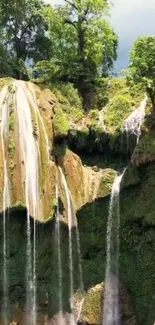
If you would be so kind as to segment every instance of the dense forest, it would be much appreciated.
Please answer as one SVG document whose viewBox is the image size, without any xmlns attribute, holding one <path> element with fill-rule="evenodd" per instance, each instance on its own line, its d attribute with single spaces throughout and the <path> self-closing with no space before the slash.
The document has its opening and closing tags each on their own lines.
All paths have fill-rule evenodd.
<svg viewBox="0 0 155 325">
<path fill-rule="evenodd" d="M 82 98 L 84 107 L 86 108 L 96 107 L 101 108 L 105 103 L 107 99 L 106 94 L 107 78 L 112 77 L 113 69 L 117 55 L 118 37 L 108 21 L 108 17 L 110 14 L 110 4 L 105 0 L 97 0 L 95 3 L 90 0 L 65 0 L 63 5 L 58 5 L 54 7 L 47 5 L 41 0 L 16 0 L 5 1 L 1 0 L 0 7 L 1 20 L 0 27 L 0 77 L 11 77 L 26 80 L 33 80 L 38 83 L 51 84 L 70 83 L 78 90 L 79 94 Z M 135 45 L 131 54 L 128 81 L 131 83 L 135 82 L 143 85 L 148 93 L 154 107 L 154 58 L 152 54 L 154 52 L 155 42 L 154 37 L 146 37 L 138 40 Z"/>
</svg>

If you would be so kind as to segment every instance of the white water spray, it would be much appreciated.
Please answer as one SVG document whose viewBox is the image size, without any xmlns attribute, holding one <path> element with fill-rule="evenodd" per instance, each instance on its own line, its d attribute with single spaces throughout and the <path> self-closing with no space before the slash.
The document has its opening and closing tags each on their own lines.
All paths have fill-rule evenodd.
<svg viewBox="0 0 155 325">
<path fill-rule="evenodd" d="M 129 117 L 125 120 L 124 125 L 124 130 L 126 131 L 127 137 L 128 138 L 130 134 L 135 134 L 135 135 L 137 138 L 137 142 L 138 144 L 141 133 L 141 127 L 144 121 L 145 115 L 145 109 L 147 104 L 148 98 L 146 94 L 144 99 L 138 108 L 131 113 Z"/>
<path fill-rule="evenodd" d="M 103 321 L 103 325 L 120 325 L 119 304 L 119 294 L 118 290 L 119 284 L 119 235 L 120 220 L 119 201 L 120 186 L 121 181 L 126 169 L 121 175 L 117 177 L 113 185 L 112 190 L 110 201 L 108 217 L 107 232 L 107 251 L 106 270 L 105 283 L 104 304 Z M 141 127 L 144 121 L 145 115 L 145 110 L 147 103 L 148 99 L 146 95 L 144 99 L 140 104 L 139 108 L 132 112 L 130 116 L 126 120 L 124 124 L 124 129 L 127 135 L 127 143 L 130 134 L 134 134 L 136 137 L 136 143 L 138 144 L 140 139 L 141 131 Z"/>
<path fill-rule="evenodd" d="M 119 279 L 118 281 L 119 275 L 119 237 L 120 215 L 119 201 L 120 187 L 121 182 L 124 172 L 119 176 L 117 176 L 113 184 L 111 196 L 110 201 L 108 218 L 107 231 L 107 251 L 106 270 L 105 283 L 104 304 L 103 321 L 103 325 L 120 325 L 119 306 L 119 296 L 118 291 Z"/>
<path fill-rule="evenodd" d="M 33 127 L 31 117 L 31 113 L 30 106 L 27 99 L 25 87 L 25 82 L 14 82 L 17 87 L 17 112 L 19 127 L 19 134 L 25 168 L 25 195 L 27 211 L 27 296 L 26 298 L 27 310 L 30 315 L 30 320 L 27 321 L 27 325 L 35 325 L 36 323 L 36 222 L 35 222 L 38 215 L 39 209 L 39 198 L 38 175 L 38 162 L 39 156 L 38 147 L 35 139 L 33 135 Z M 33 253 L 32 255 L 31 238 L 30 215 L 33 215 L 34 221 L 33 246 Z M 31 260 L 33 255 L 33 261 Z"/>
<path fill-rule="evenodd" d="M 72 228 L 73 224 L 72 215 L 72 207 L 71 202 L 70 195 L 67 184 L 66 180 L 61 168 L 59 166 L 60 175 L 61 173 L 62 180 L 64 187 L 66 195 L 68 211 L 68 220 L 69 238 L 69 262 L 70 280 L 70 299 L 72 299 L 74 291 L 73 274 L 73 260 L 72 243 Z M 72 309 L 72 306 L 71 307 Z"/>
<path fill-rule="evenodd" d="M 7 169 L 6 148 L 5 146 L 8 139 L 9 127 L 9 117 L 8 88 L 4 87 L 1 92 L 0 97 L 1 119 L 1 130 L 2 152 L 3 156 L 4 174 L 4 179 L 3 200 L 3 300 L 4 298 L 3 313 L 4 325 L 8 324 L 7 323 L 7 319 L 8 305 L 9 304 L 8 297 L 8 277 L 7 258 L 7 254 L 6 233 L 6 209 L 9 208 L 10 204 L 9 183 L 8 173 Z"/>
<path fill-rule="evenodd" d="M 34 89 L 32 84 L 30 82 L 29 84 L 29 88 L 31 93 L 27 92 L 28 97 L 31 104 L 33 108 L 35 108 L 36 113 L 37 115 L 37 119 L 38 117 L 41 123 L 45 138 L 46 143 L 46 147 L 48 160 L 50 160 L 49 153 L 50 149 L 48 137 L 44 124 L 43 119 L 41 115 L 39 110 L 37 101 Z"/>
<path fill-rule="evenodd" d="M 76 238 L 78 255 L 79 263 L 80 284 L 80 289 L 83 293 L 84 288 L 83 281 L 82 267 L 81 258 L 80 244 L 80 240 L 77 222 L 76 217 L 74 211 L 71 194 L 68 188 L 67 184 L 66 179 L 61 168 L 59 166 L 60 175 L 61 173 L 62 180 L 64 187 L 66 195 L 68 210 L 68 218 L 69 238 L 69 259 L 70 279 L 70 298 L 71 310 L 73 310 L 73 298 L 74 290 L 73 271 L 73 260 L 72 241 L 72 228 L 73 226 L 76 227 Z M 72 314 L 71 319 L 71 323 L 73 324 L 76 322 Z"/>
<path fill-rule="evenodd" d="M 83 297 L 80 302 L 79 310 L 78 313 L 76 321 L 76 324 L 80 319 L 81 315 L 83 306 L 85 299 L 84 297 Z"/>
<path fill-rule="evenodd" d="M 62 264 L 61 255 L 60 236 L 60 220 L 59 203 L 59 194 L 58 187 L 56 184 L 56 199 L 57 205 L 56 222 L 57 240 L 58 258 L 58 267 L 59 285 L 59 308 L 60 318 L 62 318 L 63 303 L 62 296 Z"/>
</svg>

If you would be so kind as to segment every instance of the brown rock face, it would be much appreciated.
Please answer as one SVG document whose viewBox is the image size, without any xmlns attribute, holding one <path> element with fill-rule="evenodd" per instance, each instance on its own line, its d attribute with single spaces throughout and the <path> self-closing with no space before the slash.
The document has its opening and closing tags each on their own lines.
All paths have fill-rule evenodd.
<svg viewBox="0 0 155 325">
<path fill-rule="evenodd" d="M 59 188 L 59 195 L 63 204 L 63 209 L 64 221 L 66 222 L 67 203 L 65 190 L 57 164 L 54 162 L 55 158 L 51 156 L 54 141 L 53 128 L 53 117 L 57 109 L 57 101 L 55 97 L 49 89 L 43 89 L 29 82 L 11 80 L 9 84 L 4 85 L 1 90 L 0 108 L 2 113 L 1 120 L 3 131 L 0 138 L 0 213 L 4 208 L 21 206 L 29 208 L 29 214 L 38 221 L 45 222 L 53 217 L 56 203 L 56 183 Z M 67 149 L 58 162 L 59 162 L 66 179 L 69 190 L 73 199 L 74 205 L 73 209 L 76 211 L 86 204 L 95 200 L 96 198 L 103 197 L 110 194 L 113 181 L 116 173 L 113 169 L 100 170 L 87 167 L 83 167 L 81 159 L 75 154 Z M 8 186 L 6 202 L 4 202 L 4 192 Z"/>
<path fill-rule="evenodd" d="M 1 173 L 0 180 L 0 211 L 9 206 L 13 207 L 18 206 L 29 206 L 29 211 L 30 215 L 40 221 L 45 221 L 51 216 L 53 204 L 53 199 L 55 196 L 55 188 L 56 168 L 50 160 L 49 149 L 49 144 L 52 138 L 52 124 L 50 118 L 55 99 L 51 100 L 52 93 L 48 92 L 48 97 L 46 91 L 35 89 L 32 83 L 27 83 L 20 81 L 12 81 L 12 83 L 3 87 L 1 91 L 1 101 L 0 103 L 1 113 L 0 162 Z M 41 105 L 44 94 L 48 98 L 43 103 L 43 108 Z M 36 94 L 38 94 L 38 101 Z M 4 195 L 5 190 L 7 194 Z"/>
</svg>

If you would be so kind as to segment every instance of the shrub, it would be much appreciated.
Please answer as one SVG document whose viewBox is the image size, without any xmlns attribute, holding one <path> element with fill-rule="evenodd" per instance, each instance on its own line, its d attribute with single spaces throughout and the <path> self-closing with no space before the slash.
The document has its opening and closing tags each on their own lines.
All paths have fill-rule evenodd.
<svg viewBox="0 0 155 325">
<path fill-rule="evenodd" d="M 121 127 L 123 123 L 123 122 L 128 116 L 132 109 L 132 105 L 130 100 L 127 97 L 120 95 L 114 97 L 109 105 L 108 110 L 107 108 L 106 114 L 104 118 L 104 122 L 107 128 L 111 128 L 111 131 L 119 130 Z"/>
<path fill-rule="evenodd" d="M 80 96 L 79 95 L 78 90 L 74 88 L 74 86 L 70 83 L 57 83 L 55 84 L 51 84 L 50 87 L 55 95 L 56 95 L 59 102 L 62 103 L 62 102 L 70 105 L 71 106 L 81 109 L 82 109 L 82 100 Z"/>
<path fill-rule="evenodd" d="M 69 128 L 69 125 L 68 120 L 66 114 L 65 114 L 60 106 L 57 106 L 53 120 L 54 137 L 57 138 L 62 138 L 67 136 Z"/>
<path fill-rule="evenodd" d="M 78 108 L 76 107 L 72 107 L 71 112 L 72 116 L 74 121 L 77 122 L 81 121 L 84 116 L 84 112 Z"/>
</svg>

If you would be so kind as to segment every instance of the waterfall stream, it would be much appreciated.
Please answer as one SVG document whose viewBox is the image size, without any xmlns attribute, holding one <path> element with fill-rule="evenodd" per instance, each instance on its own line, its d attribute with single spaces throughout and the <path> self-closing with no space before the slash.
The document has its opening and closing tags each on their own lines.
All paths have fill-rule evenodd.
<svg viewBox="0 0 155 325">
<path fill-rule="evenodd" d="M 62 180 L 64 187 L 66 195 L 68 212 L 68 220 L 69 238 L 69 262 L 70 280 L 70 300 L 73 297 L 74 291 L 73 272 L 73 260 L 72 243 L 72 228 L 73 224 L 72 215 L 72 209 L 70 195 L 67 184 L 65 177 L 61 168 L 59 166 L 60 175 L 61 173 Z M 71 307 L 72 309 L 72 306 Z"/>
<path fill-rule="evenodd" d="M 62 290 L 62 266 L 61 253 L 60 238 L 61 240 L 60 233 L 60 220 L 59 203 L 59 194 L 58 187 L 56 184 L 56 200 L 57 204 L 56 219 L 56 224 L 57 238 L 57 242 L 58 260 L 58 268 L 59 286 L 59 305 L 60 321 L 61 323 L 63 307 Z"/>
<path fill-rule="evenodd" d="M 103 321 L 103 325 L 120 325 L 121 321 L 120 319 L 119 306 L 119 239 L 120 217 L 119 198 L 121 181 L 126 170 L 126 167 L 121 175 L 117 176 L 113 184 L 110 201 L 109 207 L 107 229 L 107 247 L 106 266 L 105 283 L 104 302 Z M 148 99 L 146 95 L 144 99 L 140 104 L 139 108 L 132 112 L 129 117 L 125 120 L 124 125 L 124 129 L 126 132 L 127 140 L 128 144 L 129 135 L 133 133 L 136 137 L 136 145 L 138 145 L 141 133 L 141 127 L 144 121 L 145 115 L 145 110 L 147 103 Z"/>
<path fill-rule="evenodd" d="M 37 253 L 42 242 L 38 244 L 36 221 L 40 221 L 44 202 L 50 208 L 44 211 L 44 217 L 41 221 L 45 221 L 51 222 L 51 229 L 54 228 L 50 218 L 53 205 L 53 191 L 55 193 L 55 179 L 56 181 L 56 199 L 57 205 L 55 226 L 57 253 L 57 261 L 56 270 L 58 273 L 58 286 L 55 282 L 55 289 L 58 290 L 59 312 L 58 323 L 62 325 L 66 306 L 68 307 L 64 298 L 68 295 L 67 280 L 63 288 L 63 277 L 65 273 L 62 262 L 66 257 L 61 247 L 64 239 L 61 224 L 61 205 L 58 180 L 56 175 L 57 167 L 54 163 L 50 162 L 50 143 L 53 131 L 49 131 L 49 126 L 47 135 L 42 114 L 44 118 L 44 113 L 39 110 L 39 104 L 32 84 L 21 81 L 13 81 L 13 89 L 6 86 L 4 86 L 0 92 L 0 108 L 1 144 L 2 157 L 0 166 L 3 170 L 2 177 L 4 185 L 2 193 L 3 229 L 3 243 L 2 247 L 3 261 L 2 277 L 3 293 L 2 307 L 3 313 L 3 324 L 7 325 L 10 321 L 8 316 L 12 317 L 11 292 L 11 285 L 16 286 L 15 280 L 11 281 L 14 274 L 9 275 L 9 254 L 11 255 L 8 244 L 11 243 L 18 257 L 19 241 L 11 242 L 9 232 L 9 208 L 16 208 L 17 198 L 13 191 L 14 179 L 18 178 L 16 185 L 17 188 L 20 182 L 20 186 L 19 202 L 26 208 L 26 246 L 26 321 L 25 325 L 37 325 L 37 264 L 37 260 Z M 119 239 L 120 217 L 120 188 L 125 169 L 123 173 L 117 176 L 113 184 L 110 200 L 107 225 L 107 249 L 105 281 L 103 325 L 121 325 L 119 305 L 119 256 L 120 244 Z M 61 167 L 58 168 L 61 179 L 61 185 L 64 189 L 65 201 L 67 209 L 66 213 L 68 218 L 67 247 L 69 270 L 67 277 L 69 284 L 69 297 L 71 316 L 69 315 L 71 325 L 75 325 L 79 321 L 81 323 L 86 300 L 84 294 L 84 290 L 80 243 L 80 236 L 73 201 L 65 175 Z M 136 144 L 138 145 L 141 133 L 141 127 L 145 117 L 145 110 L 147 102 L 147 95 L 138 107 L 124 122 L 124 129 L 128 139 L 130 134 L 134 134 L 136 138 Z M 87 187 L 92 188 L 85 193 L 86 201 L 95 200 L 99 191 L 100 186 L 100 182 L 103 176 L 99 169 L 98 173 L 94 172 L 87 174 L 88 182 Z M 48 307 L 48 301 L 52 301 L 51 309 L 53 313 L 57 300 L 54 301 L 55 290 L 51 293 L 45 285 L 51 300 L 41 302 L 43 292 L 38 291 L 38 303 L 43 303 L 43 307 Z M 79 298 L 78 314 L 75 311 L 76 298 L 75 290 L 78 286 Z M 10 131 L 10 122 L 11 110 L 13 114 L 15 129 Z M 9 145 L 13 137 L 14 153 L 15 156 L 11 156 L 9 149 Z M 38 266 L 38 279 L 40 282 L 40 270 Z M 49 178 L 46 179 L 45 174 L 49 172 Z M 47 273 L 50 279 L 50 267 Z M 25 236 L 25 226 L 22 230 Z M 22 248 L 25 254 L 25 248 L 24 244 Z M 51 250 L 52 257 L 54 254 L 52 248 Z M 15 166 L 11 169 L 13 162 Z M 104 120 L 100 120 L 101 125 Z M 54 278 L 54 282 L 56 277 L 54 272 Z"/>
<path fill-rule="evenodd" d="M 135 135 L 137 140 L 137 144 L 138 144 L 141 133 L 141 127 L 144 121 L 145 115 L 145 109 L 147 104 L 148 98 L 146 94 L 144 99 L 138 108 L 132 112 L 126 120 L 125 119 L 124 125 L 124 129 L 126 132 L 127 138 L 127 142 L 129 137 L 130 134 L 134 134 Z"/>
<path fill-rule="evenodd" d="M 45 127 L 42 116 L 41 116 L 38 106 L 36 96 L 34 91 L 33 86 L 30 82 L 29 84 L 29 88 L 31 93 L 27 92 L 28 97 L 33 108 L 35 108 L 36 114 L 37 114 L 37 118 L 40 120 L 44 134 L 45 138 L 47 154 L 48 160 L 50 160 L 49 154 L 50 148 L 48 137 Z M 39 127 L 38 130 L 39 132 Z"/>
<path fill-rule="evenodd" d="M 8 209 L 10 205 L 9 181 L 8 177 L 7 162 L 6 156 L 7 150 L 6 144 L 7 144 L 9 128 L 9 108 L 8 99 L 9 95 L 7 87 L 4 87 L 1 92 L 0 96 L 1 102 L 0 100 L 1 116 L 1 130 L 2 152 L 3 156 L 4 174 L 4 178 L 3 199 L 3 300 L 3 313 L 4 325 L 8 324 L 7 323 L 8 303 L 9 305 L 8 296 L 8 277 L 7 258 L 7 251 L 6 230 L 6 218 L 8 211 L 5 209 Z"/>
<path fill-rule="evenodd" d="M 35 139 L 33 135 L 33 127 L 31 117 L 31 112 L 30 107 L 25 91 L 24 83 L 19 84 L 18 81 L 17 88 L 17 113 L 19 125 L 19 130 L 20 140 L 25 168 L 25 192 L 27 212 L 27 310 L 32 320 L 32 325 L 36 325 L 36 221 L 35 223 L 39 210 L 39 203 L 38 172 L 38 164 L 39 156 L 38 147 Z M 33 249 L 31 243 L 31 235 L 30 218 L 31 212 L 33 213 L 34 222 L 33 245 Z M 29 325 L 30 320 L 28 320 L 27 323 Z"/>
<path fill-rule="evenodd" d="M 119 265 L 119 231 L 120 219 L 119 202 L 120 186 L 121 182 L 124 172 L 119 176 L 117 176 L 113 184 L 110 201 L 108 217 L 107 232 L 107 253 L 106 268 L 105 285 L 104 302 L 103 325 L 120 325 L 119 318 L 119 304 L 118 287 Z"/>
<path fill-rule="evenodd" d="M 81 260 L 80 241 L 79 233 L 78 228 L 77 222 L 73 206 L 72 198 L 69 190 L 67 184 L 66 179 L 60 166 L 59 169 L 64 187 L 66 195 L 68 211 L 68 219 L 69 239 L 69 260 L 70 280 L 70 302 L 71 310 L 73 310 L 73 299 L 74 291 L 73 266 L 73 257 L 72 238 L 72 227 L 75 227 L 76 229 L 76 239 L 78 255 L 79 264 L 80 284 L 80 290 L 83 291 L 84 287 L 83 282 L 82 265 Z M 75 320 L 73 315 L 71 315 L 71 323 L 72 325 L 75 324 Z"/>
</svg>

